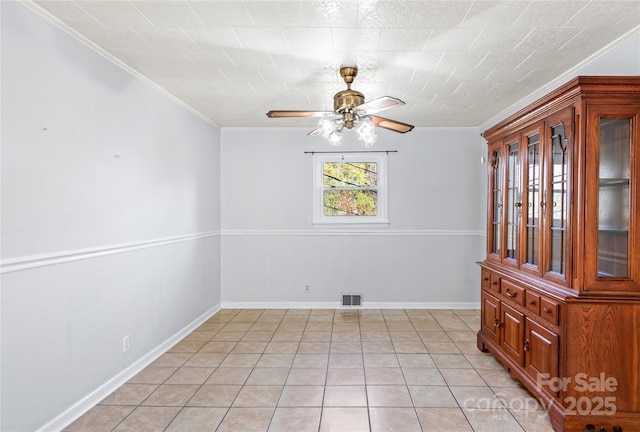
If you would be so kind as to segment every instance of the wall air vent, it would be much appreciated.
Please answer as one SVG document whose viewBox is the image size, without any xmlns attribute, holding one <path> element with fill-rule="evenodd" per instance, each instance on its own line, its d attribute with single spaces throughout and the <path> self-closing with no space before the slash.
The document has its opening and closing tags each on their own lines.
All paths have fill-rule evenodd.
<svg viewBox="0 0 640 432">
<path fill-rule="evenodd" d="M 348 306 L 353 307 L 362 306 L 362 294 L 343 294 L 342 297 L 342 306 Z"/>
</svg>

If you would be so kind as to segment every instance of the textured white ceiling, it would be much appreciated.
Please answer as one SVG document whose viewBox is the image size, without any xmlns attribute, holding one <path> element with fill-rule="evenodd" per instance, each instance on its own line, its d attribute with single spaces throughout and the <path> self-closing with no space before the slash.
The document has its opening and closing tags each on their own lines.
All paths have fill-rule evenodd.
<svg viewBox="0 0 640 432">
<path fill-rule="evenodd" d="M 367 101 L 385 95 L 401 98 L 407 105 L 384 112 L 383 116 L 424 127 L 453 127 L 478 126 L 640 25 L 640 1 L 526 1 L 402 1 L 368 0 L 233 1 L 62 1 L 34 1 L 44 12 L 158 85 L 215 124 L 224 127 L 259 126 L 311 126 L 316 119 L 269 119 L 264 115 L 269 109 L 332 110 L 332 95 L 346 87 L 338 73 L 339 66 L 356 65 L 360 69 L 353 88 L 365 94 Z"/>
</svg>

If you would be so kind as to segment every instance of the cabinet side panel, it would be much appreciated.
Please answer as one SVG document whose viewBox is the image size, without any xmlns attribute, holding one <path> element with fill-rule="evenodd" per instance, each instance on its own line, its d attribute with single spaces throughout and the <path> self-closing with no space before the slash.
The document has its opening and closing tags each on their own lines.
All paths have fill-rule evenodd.
<svg viewBox="0 0 640 432">
<path fill-rule="evenodd" d="M 594 408 L 603 400 L 613 401 L 615 412 L 636 411 L 640 409 L 638 390 L 638 354 L 640 346 L 639 332 L 640 320 L 640 304 L 636 302 L 624 304 L 603 301 L 571 303 L 567 305 L 567 328 L 571 329 L 571 337 L 567 338 L 566 347 L 567 375 L 570 380 L 566 387 L 566 396 L 569 401 L 589 401 Z"/>
</svg>

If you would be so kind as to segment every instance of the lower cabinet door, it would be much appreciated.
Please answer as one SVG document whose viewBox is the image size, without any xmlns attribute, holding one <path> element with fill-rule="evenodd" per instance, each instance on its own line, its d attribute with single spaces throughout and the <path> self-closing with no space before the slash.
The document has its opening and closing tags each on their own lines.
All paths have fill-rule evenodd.
<svg viewBox="0 0 640 432">
<path fill-rule="evenodd" d="M 553 396 L 557 397 L 560 389 L 558 376 L 559 372 L 558 366 L 559 362 L 558 335 L 541 326 L 533 321 L 527 320 L 525 328 L 525 370 L 536 382 L 538 387 L 542 390 Z"/>
<path fill-rule="evenodd" d="M 484 291 L 482 293 L 482 305 L 481 309 L 482 313 L 482 320 L 481 322 L 482 332 L 494 342 L 499 345 L 500 319 L 500 302 L 498 299 Z"/>
<path fill-rule="evenodd" d="M 501 303 L 500 308 L 500 313 L 501 317 L 500 324 L 502 328 L 502 335 L 500 345 L 504 353 L 513 359 L 520 366 L 524 365 L 524 342 L 525 320 L 525 316 L 505 303 Z"/>
</svg>

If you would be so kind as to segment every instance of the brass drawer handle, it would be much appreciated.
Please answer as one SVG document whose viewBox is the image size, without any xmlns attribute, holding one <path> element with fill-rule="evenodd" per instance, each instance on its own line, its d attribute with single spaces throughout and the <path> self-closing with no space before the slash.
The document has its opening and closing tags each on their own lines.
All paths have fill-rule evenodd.
<svg viewBox="0 0 640 432">
<path fill-rule="evenodd" d="M 544 307 L 543 310 L 545 313 L 550 314 L 551 314 L 552 310 L 550 308 L 546 307 Z"/>
<path fill-rule="evenodd" d="M 508 287 L 506 290 L 506 295 L 512 298 L 515 298 L 517 296 L 517 292 L 512 292 Z"/>
<path fill-rule="evenodd" d="M 536 304 L 535 300 L 529 300 L 528 303 L 530 305 L 536 305 Z"/>
</svg>

